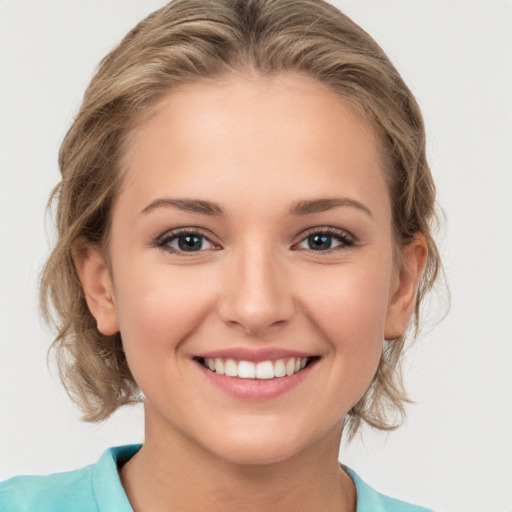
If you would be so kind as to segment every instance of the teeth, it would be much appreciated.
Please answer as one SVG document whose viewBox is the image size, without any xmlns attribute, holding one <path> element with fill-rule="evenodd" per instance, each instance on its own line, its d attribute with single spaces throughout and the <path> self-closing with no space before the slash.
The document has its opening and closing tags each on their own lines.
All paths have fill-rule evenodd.
<svg viewBox="0 0 512 512">
<path fill-rule="evenodd" d="M 274 378 L 275 374 L 274 373 L 274 369 L 273 365 L 271 361 L 265 361 L 261 362 L 256 363 L 256 377 L 259 379 L 270 379 Z"/>
<path fill-rule="evenodd" d="M 212 371 L 214 371 L 219 374 L 223 374 L 225 373 L 224 368 L 224 363 L 222 359 L 218 358 L 217 357 L 214 361 L 214 367 Z M 210 365 L 209 361 L 208 363 L 208 367 Z M 211 361 L 211 360 L 212 359 L 208 360 Z"/>
<path fill-rule="evenodd" d="M 238 375 L 238 370 L 237 363 L 233 360 L 231 359 L 227 359 L 224 366 L 224 371 L 225 375 L 230 377 L 234 377 Z"/>
<path fill-rule="evenodd" d="M 254 363 L 246 361 L 240 361 L 238 365 L 238 376 L 242 378 L 256 378 L 256 366 Z"/>
<path fill-rule="evenodd" d="M 293 358 L 291 360 L 290 358 L 286 364 L 286 375 L 289 376 L 293 375 L 295 372 L 295 362 Z"/>
<path fill-rule="evenodd" d="M 256 379 L 265 380 L 290 376 L 302 370 L 308 362 L 310 358 L 298 358 L 294 357 L 272 361 L 263 361 L 256 363 L 243 360 L 237 362 L 233 359 L 209 358 L 204 358 L 203 365 L 212 371 L 219 374 L 224 374 L 229 377 L 237 377 L 245 379 Z"/>
<path fill-rule="evenodd" d="M 286 376 L 286 368 L 283 360 L 278 360 L 277 362 L 276 360 L 274 367 L 274 371 L 275 377 L 282 377 Z"/>
</svg>

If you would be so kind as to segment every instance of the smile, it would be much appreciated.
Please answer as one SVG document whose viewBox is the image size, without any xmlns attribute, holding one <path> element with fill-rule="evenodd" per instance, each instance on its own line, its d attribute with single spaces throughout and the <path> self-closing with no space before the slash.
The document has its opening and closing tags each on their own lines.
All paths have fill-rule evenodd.
<svg viewBox="0 0 512 512">
<path fill-rule="evenodd" d="M 267 360 L 255 362 L 244 360 L 237 360 L 230 358 L 215 358 L 199 357 L 197 361 L 212 372 L 229 377 L 237 377 L 241 379 L 247 379 L 268 380 L 278 378 L 289 377 L 300 372 L 312 362 L 318 358 L 314 357 L 293 357 L 274 360 Z"/>
</svg>

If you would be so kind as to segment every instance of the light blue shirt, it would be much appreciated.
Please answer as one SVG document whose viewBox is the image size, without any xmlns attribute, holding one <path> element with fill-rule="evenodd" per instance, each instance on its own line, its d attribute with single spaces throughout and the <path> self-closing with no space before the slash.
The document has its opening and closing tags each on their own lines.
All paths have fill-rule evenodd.
<svg viewBox="0 0 512 512">
<path fill-rule="evenodd" d="M 128 460 L 139 450 L 141 445 L 129 445 L 107 449 L 97 463 L 78 470 L 44 476 L 19 476 L 0 483 L 0 512 L 134 512 L 121 484 L 117 467 Z M 379 493 L 366 484 L 353 470 L 343 466 L 344 470 L 349 474 L 355 483 L 357 494 L 357 512 L 432 512 L 427 509 L 396 500 Z"/>
</svg>

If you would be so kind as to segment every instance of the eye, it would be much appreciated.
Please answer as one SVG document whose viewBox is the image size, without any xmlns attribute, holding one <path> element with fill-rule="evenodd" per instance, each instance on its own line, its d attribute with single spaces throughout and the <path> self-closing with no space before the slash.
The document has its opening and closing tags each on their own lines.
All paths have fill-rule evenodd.
<svg viewBox="0 0 512 512">
<path fill-rule="evenodd" d="M 352 236 L 345 232 L 334 228 L 316 228 L 306 233 L 306 237 L 297 245 L 298 248 L 303 249 L 324 252 L 328 252 L 350 247 L 354 245 L 354 241 Z"/>
<path fill-rule="evenodd" d="M 216 248 L 216 246 L 203 234 L 195 231 L 185 230 L 168 232 L 157 241 L 157 246 L 176 254 L 190 253 L 199 252 Z"/>
</svg>

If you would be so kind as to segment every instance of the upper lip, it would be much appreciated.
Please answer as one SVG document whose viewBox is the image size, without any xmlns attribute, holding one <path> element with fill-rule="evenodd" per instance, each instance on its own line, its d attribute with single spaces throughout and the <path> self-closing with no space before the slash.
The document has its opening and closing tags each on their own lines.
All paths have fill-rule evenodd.
<svg viewBox="0 0 512 512">
<path fill-rule="evenodd" d="M 315 354 L 299 351 L 273 347 L 254 349 L 246 347 L 235 347 L 203 352 L 195 355 L 196 358 L 201 358 L 216 359 L 214 358 L 227 359 L 242 360 L 254 362 L 283 359 L 296 357 L 297 358 L 305 358 L 318 356 Z"/>
</svg>

